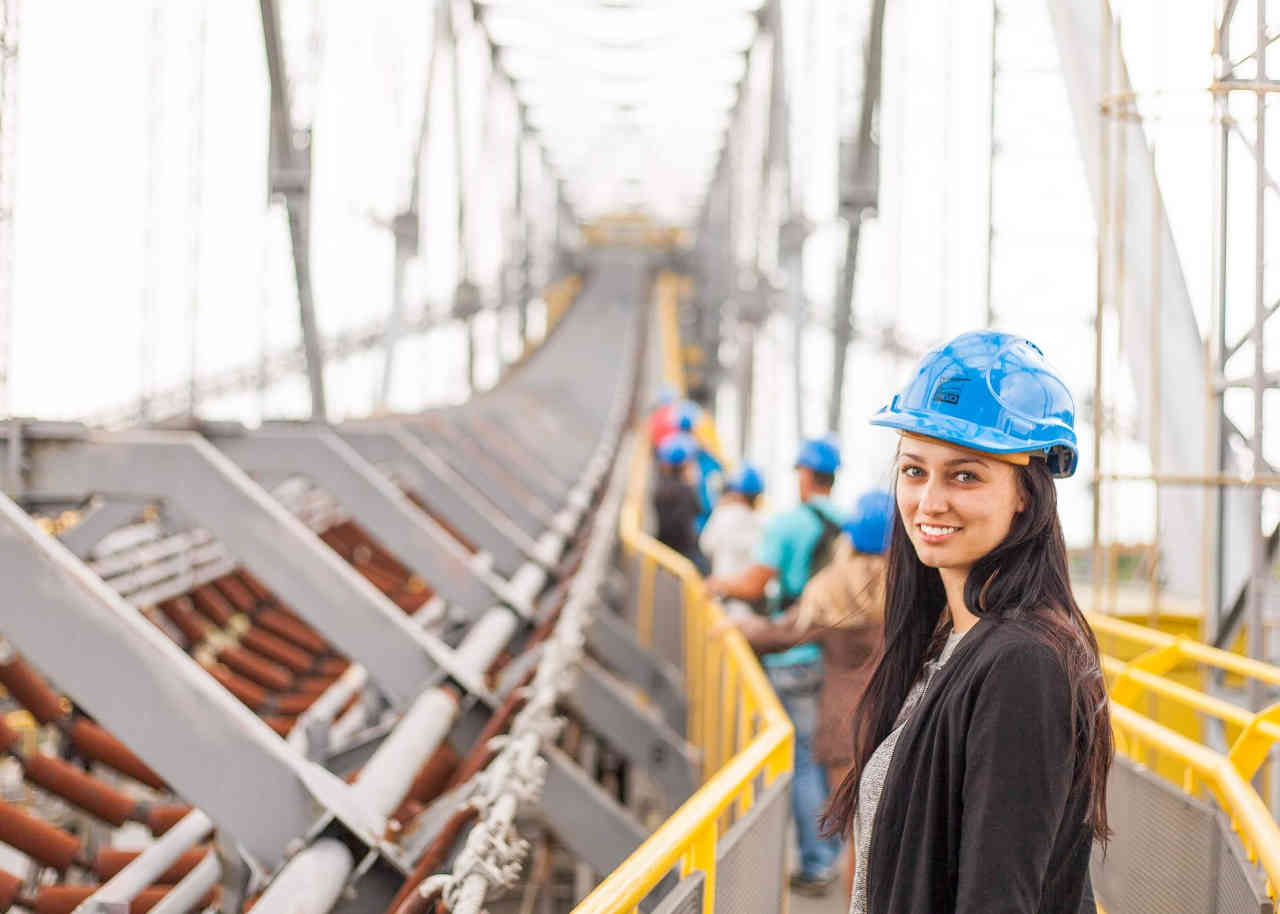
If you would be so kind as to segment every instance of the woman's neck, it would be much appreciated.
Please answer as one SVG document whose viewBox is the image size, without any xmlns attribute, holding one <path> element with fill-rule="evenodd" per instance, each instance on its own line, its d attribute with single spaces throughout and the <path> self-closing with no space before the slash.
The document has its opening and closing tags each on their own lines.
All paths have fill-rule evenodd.
<svg viewBox="0 0 1280 914">
<path fill-rule="evenodd" d="M 964 600 L 964 590 L 969 568 L 944 568 L 939 571 L 947 598 L 947 610 L 951 617 L 953 631 L 960 634 L 965 633 L 979 621 L 978 617 L 969 610 Z"/>
</svg>

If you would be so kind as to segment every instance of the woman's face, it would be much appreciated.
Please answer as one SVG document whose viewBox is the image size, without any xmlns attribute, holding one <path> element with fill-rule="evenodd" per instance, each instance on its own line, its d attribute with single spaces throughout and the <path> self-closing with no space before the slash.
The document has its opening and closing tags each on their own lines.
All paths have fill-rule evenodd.
<svg viewBox="0 0 1280 914">
<path fill-rule="evenodd" d="M 1006 537 L 1016 513 L 1024 509 L 1024 501 L 1013 465 L 939 442 L 905 438 L 901 442 L 897 464 L 896 499 L 903 523 L 922 563 L 932 568 L 966 570 L 995 547 Z"/>
</svg>

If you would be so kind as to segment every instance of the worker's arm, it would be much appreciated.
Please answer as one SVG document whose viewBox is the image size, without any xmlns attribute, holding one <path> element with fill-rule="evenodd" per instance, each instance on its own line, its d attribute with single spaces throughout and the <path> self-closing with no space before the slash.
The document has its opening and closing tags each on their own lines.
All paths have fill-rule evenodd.
<svg viewBox="0 0 1280 914">
<path fill-rule="evenodd" d="M 776 570 L 766 565 L 754 564 L 737 576 L 729 578 L 712 577 L 707 579 L 706 586 L 709 592 L 720 597 L 751 602 L 761 599 L 764 595 L 767 584 L 776 576 Z"/>
</svg>

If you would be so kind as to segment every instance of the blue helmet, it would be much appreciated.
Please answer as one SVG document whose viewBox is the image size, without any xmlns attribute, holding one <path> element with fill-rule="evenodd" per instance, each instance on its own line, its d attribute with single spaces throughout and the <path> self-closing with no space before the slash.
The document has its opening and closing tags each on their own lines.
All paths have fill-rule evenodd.
<svg viewBox="0 0 1280 914">
<path fill-rule="evenodd" d="M 663 407 L 674 402 L 676 398 L 674 390 L 670 385 L 664 383 L 659 388 L 652 403 L 652 408 L 655 409 Z"/>
<path fill-rule="evenodd" d="M 851 518 L 842 528 L 849 535 L 857 552 L 879 554 L 886 550 L 889 542 L 894 506 L 893 496 L 888 491 L 874 490 L 862 494 L 856 501 Z"/>
<path fill-rule="evenodd" d="M 805 440 L 802 444 L 794 464 L 797 468 L 804 467 L 818 473 L 834 475 L 841 465 L 841 455 L 838 447 L 831 437 Z"/>
<path fill-rule="evenodd" d="M 1079 460 L 1074 426 L 1075 405 L 1070 391 L 1036 345 L 1021 337 L 988 330 L 968 332 L 925 354 L 905 389 L 875 415 L 871 423 L 994 454 L 1037 453 L 1046 459 L 1052 476 L 1062 478 L 1072 476 Z"/>
<path fill-rule="evenodd" d="M 757 468 L 749 464 L 744 464 L 741 468 L 727 478 L 724 485 L 724 491 L 738 492 L 749 497 L 753 497 L 762 493 L 764 489 L 764 478 Z"/>
<path fill-rule="evenodd" d="M 674 466 L 684 463 L 696 455 L 699 449 L 697 442 L 690 435 L 682 433 L 670 434 L 657 446 L 657 459 L 664 464 Z"/>
<path fill-rule="evenodd" d="M 697 404 L 687 400 L 682 400 L 675 405 L 673 417 L 675 427 L 684 432 L 692 432 L 701 415 L 701 409 Z"/>
</svg>

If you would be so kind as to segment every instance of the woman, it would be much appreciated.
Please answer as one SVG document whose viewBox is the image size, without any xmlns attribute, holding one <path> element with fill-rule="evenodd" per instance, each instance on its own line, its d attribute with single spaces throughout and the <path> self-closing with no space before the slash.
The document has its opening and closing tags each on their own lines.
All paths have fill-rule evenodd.
<svg viewBox="0 0 1280 914">
<path fill-rule="evenodd" d="M 1072 395 L 1033 344 L 1005 333 L 967 333 L 925 356 L 908 387 L 872 420 L 901 433 L 895 478 L 897 508 L 887 562 L 885 651 L 855 716 L 853 767 L 828 804 L 825 825 L 854 839 L 857 858 L 851 911 L 855 914 L 1071 914 L 1095 910 L 1087 872 L 1092 843 L 1107 840 L 1106 779 L 1112 756 L 1110 724 L 1095 640 L 1072 595 L 1053 479 L 1072 475 L 1077 459 Z"/>
</svg>

